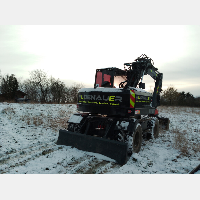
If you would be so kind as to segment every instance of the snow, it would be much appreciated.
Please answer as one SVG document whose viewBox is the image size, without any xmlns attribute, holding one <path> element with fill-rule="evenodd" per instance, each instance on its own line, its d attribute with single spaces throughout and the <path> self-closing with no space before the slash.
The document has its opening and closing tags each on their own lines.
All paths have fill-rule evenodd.
<svg viewBox="0 0 200 200">
<path fill-rule="evenodd" d="M 80 123 L 83 118 L 80 114 L 80 116 L 78 115 L 72 115 L 68 121 L 68 122 L 79 123 Z"/>
<path fill-rule="evenodd" d="M 146 91 L 146 90 L 139 88 L 130 87 L 130 89 L 132 89 L 138 92 L 136 93 L 139 95 L 144 95 L 144 93 L 147 93 L 148 96 L 152 96 L 152 94 L 151 93 Z"/>
<path fill-rule="evenodd" d="M 76 105 L 72 104 L 58 105 L 60 104 L 31 104 L 25 103 L 21 104 L 13 103 L 0 103 L 0 174 L 78 174 L 86 173 L 107 174 L 187 174 L 200 164 L 200 148 L 198 148 L 200 143 L 200 108 L 174 107 L 159 107 L 159 112 L 161 116 L 170 118 L 170 126 L 169 131 L 161 130 L 158 139 L 144 139 L 142 145 L 140 152 L 131 156 L 125 165 L 121 166 L 117 164 L 114 160 L 103 155 L 79 150 L 70 146 L 56 145 L 59 133 L 59 129 L 66 129 L 68 120 L 72 114 L 77 112 Z M 176 145 L 176 133 L 184 135 L 188 142 L 186 144 L 187 148 L 187 154 L 184 154 Z M 196 174 L 200 174 L 199 170 Z M 126 127 L 126 124 L 121 125 Z"/>
<path fill-rule="evenodd" d="M 97 91 L 102 92 L 109 92 L 107 93 L 114 92 L 122 92 L 123 90 L 123 88 L 110 88 L 102 87 L 98 87 L 96 88 L 82 88 L 78 91 L 81 92 L 96 92 L 94 91 L 99 92 Z M 134 90 L 136 91 L 134 92 L 138 95 L 152 96 L 152 94 L 140 88 L 139 88 L 138 88 L 131 87 L 127 89 Z"/>
<path fill-rule="evenodd" d="M 98 87 L 96 88 L 83 88 L 78 91 L 81 92 L 93 92 L 94 91 L 99 92 L 97 91 L 102 92 L 109 92 L 107 93 L 114 92 L 122 92 L 123 91 L 122 87 L 121 89 L 117 88 L 108 88 L 102 87 Z"/>
</svg>

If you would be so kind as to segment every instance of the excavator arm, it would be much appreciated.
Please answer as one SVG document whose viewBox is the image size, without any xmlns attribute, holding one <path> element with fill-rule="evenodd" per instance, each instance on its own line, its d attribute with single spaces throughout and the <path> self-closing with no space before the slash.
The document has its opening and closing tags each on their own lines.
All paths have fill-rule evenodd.
<svg viewBox="0 0 200 200">
<path fill-rule="evenodd" d="M 155 108 L 160 105 L 160 93 L 162 90 L 162 84 L 163 74 L 158 72 L 158 69 L 153 66 L 153 60 L 145 55 L 146 54 L 143 54 L 134 61 L 136 62 L 128 63 L 124 63 L 124 71 L 125 69 L 127 73 L 127 77 L 126 81 L 127 83 L 124 88 L 133 87 L 135 87 L 136 89 L 137 85 L 138 85 L 144 89 L 144 85 L 142 84 L 142 80 L 144 75 L 150 75 L 155 81 L 155 86 L 152 101 L 152 107 L 156 107 Z"/>
</svg>

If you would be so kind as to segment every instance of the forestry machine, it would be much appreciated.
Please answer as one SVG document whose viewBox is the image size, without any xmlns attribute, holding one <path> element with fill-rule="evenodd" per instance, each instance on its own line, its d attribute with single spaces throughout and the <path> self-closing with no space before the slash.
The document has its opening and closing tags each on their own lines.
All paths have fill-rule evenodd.
<svg viewBox="0 0 200 200">
<path fill-rule="evenodd" d="M 143 54 L 133 62 L 129 63 L 124 63 L 124 70 L 114 67 L 96 69 L 96 72 L 94 88 L 83 88 L 79 90 L 78 95 L 77 109 L 79 112 L 71 116 L 68 122 L 68 126 L 67 130 L 59 130 L 58 145 L 65 145 L 75 147 L 81 150 L 103 154 L 115 160 L 122 165 L 126 163 L 128 155 L 139 152 L 141 147 L 143 137 L 145 137 L 150 134 L 150 138 L 157 138 L 159 133 L 159 128 L 169 129 L 169 119 L 167 118 L 158 117 L 158 112 L 157 108 L 160 104 L 160 93 L 162 90 L 162 82 L 163 74 L 158 72 L 158 69 L 154 67 L 153 60 L 144 54 Z M 145 83 L 142 82 L 143 76 L 149 74 L 155 81 L 155 86 L 153 94 L 145 91 Z"/>
</svg>

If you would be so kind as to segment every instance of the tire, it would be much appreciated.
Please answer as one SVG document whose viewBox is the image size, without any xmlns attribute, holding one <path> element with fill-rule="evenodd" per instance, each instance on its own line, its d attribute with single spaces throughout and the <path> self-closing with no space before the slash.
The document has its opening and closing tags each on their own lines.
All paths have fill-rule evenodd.
<svg viewBox="0 0 200 200">
<path fill-rule="evenodd" d="M 69 123 L 68 127 L 68 131 L 75 132 L 79 132 L 79 124 L 71 123 Z"/>
<path fill-rule="evenodd" d="M 154 124 L 155 123 L 152 131 L 153 133 L 153 138 L 156 138 L 154 139 L 158 138 L 159 134 L 159 121 L 156 117 Z"/>
<path fill-rule="evenodd" d="M 116 139 L 114 138 L 116 140 L 122 142 L 124 142 L 124 132 L 122 130 L 118 130 L 114 132 L 116 133 L 113 135 L 116 135 Z"/>
<path fill-rule="evenodd" d="M 138 153 L 140 151 L 142 143 L 142 129 L 140 124 L 137 124 L 136 128 L 133 134 L 133 140 L 132 149 L 132 153 Z"/>
<path fill-rule="evenodd" d="M 127 150 L 129 155 L 131 155 L 133 153 L 138 153 L 140 151 L 142 143 L 142 128 L 140 124 L 138 123 L 136 126 L 136 127 L 133 133 L 132 131 L 131 134 L 129 131 L 129 135 L 127 139 L 128 146 L 128 150 Z"/>
<path fill-rule="evenodd" d="M 73 133 L 74 128 L 74 124 L 73 123 L 69 123 L 68 126 L 67 130 L 70 131 L 72 131 Z"/>
<path fill-rule="evenodd" d="M 79 132 L 79 124 L 74 124 L 73 132 Z"/>
</svg>

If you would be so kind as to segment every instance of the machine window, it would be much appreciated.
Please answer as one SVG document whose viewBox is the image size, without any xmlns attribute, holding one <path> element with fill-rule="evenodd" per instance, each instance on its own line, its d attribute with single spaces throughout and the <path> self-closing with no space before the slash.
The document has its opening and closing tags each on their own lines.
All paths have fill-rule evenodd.
<svg viewBox="0 0 200 200">
<path fill-rule="evenodd" d="M 102 72 L 98 71 L 100 72 L 97 72 L 96 82 L 96 86 L 101 87 L 102 85 Z"/>
</svg>

